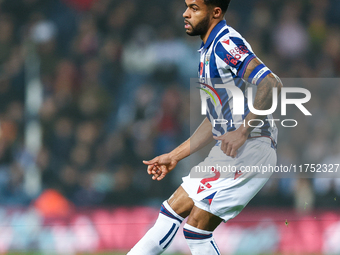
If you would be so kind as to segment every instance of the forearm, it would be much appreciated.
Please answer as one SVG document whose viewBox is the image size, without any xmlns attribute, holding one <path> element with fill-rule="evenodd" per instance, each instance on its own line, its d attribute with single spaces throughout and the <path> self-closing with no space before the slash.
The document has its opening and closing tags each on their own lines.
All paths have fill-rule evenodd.
<svg viewBox="0 0 340 255">
<path fill-rule="evenodd" d="M 214 140 L 213 138 L 212 129 L 212 125 L 208 118 L 206 117 L 201 124 L 190 138 L 190 154 L 192 154 L 201 149 Z"/>
<path fill-rule="evenodd" d="M 205 118 L 201 124 L 190 138 L 170 152 L 170 157 L 176 160 L 177 161 L 179 161 L 204 147 L 212 141 L 213 141 L 212 128 L 212 126 L 208 118 Z"/>
<path fill-rule="evenodd" d="M 272 104 L 273 96 L 273 88 L 277 88 L 277 93 L 280 94 L 282 84 L 280 80 L 277 76 L 271 73 L 265 77 L 258 86 L 257 92 L 254 100 L 254 104 L 253 105 L 255 109 L 260 110 L 266 110 L 270 108 Z M 258 115 L 251 112 L 246 116 L 244 124 L 245 122 L 245 124 L 240 127 L 244 134 L 248 135 L 255 127 L 257 125 L 261 122 L 259 121 L 252 121 L 250 127 L 249 124 L 248 124 L 250 120 L 254 120 L 255 119 L 261 120 L 265 119 L 268 115 Z"/>
</svg>

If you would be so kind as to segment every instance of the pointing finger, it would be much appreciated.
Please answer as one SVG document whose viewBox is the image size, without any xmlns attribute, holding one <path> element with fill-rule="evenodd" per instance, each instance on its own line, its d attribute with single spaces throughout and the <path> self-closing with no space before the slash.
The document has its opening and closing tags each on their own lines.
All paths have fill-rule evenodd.
<svg viewBox="0 0 340 255">
<path fill-rule="evenodd" d="M 157 157 L 153 159 L 148 161 L 144 160 L 143 159 L 143 163 L 147 165 L 151 165 L 157 163 L 158 159 L 158 157 Z"/>
</svg>

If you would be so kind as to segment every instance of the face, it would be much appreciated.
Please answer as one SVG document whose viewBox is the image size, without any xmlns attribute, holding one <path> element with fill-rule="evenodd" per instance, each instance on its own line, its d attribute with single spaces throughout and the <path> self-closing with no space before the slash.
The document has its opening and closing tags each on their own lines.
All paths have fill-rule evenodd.
<svg viewBox="0 0 340 255">
<path fill-rule="evenodd" d="M 208 30 L 210 25 L 211 15 L 208 7 L 204 2 L 204 0 L 186 0 L 185 2 L 187 7 L 186 11 L 183 14 L 185 25 L 186 33 L 191 36 L 199 35 L 203 35 L 207 33 Z"/>
</svg>

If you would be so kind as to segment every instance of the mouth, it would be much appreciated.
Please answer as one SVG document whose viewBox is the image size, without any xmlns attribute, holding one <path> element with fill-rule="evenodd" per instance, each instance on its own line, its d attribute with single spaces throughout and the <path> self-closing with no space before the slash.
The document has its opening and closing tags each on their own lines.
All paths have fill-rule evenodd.
<svg viewBox="0 0 340 255">
<path fill-rule="evenodd" d="M 184 25 L 185 29 L 188 29 L 193 26 L 189 23 L 189 22 L 185 20 L 185 22 L 184 20 L 185 26 Z"/>
</svg>

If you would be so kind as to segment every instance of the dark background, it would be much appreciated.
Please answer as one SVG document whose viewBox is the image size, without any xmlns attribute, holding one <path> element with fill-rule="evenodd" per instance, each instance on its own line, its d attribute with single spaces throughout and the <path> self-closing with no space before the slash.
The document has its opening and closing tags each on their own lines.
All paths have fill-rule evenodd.
<svg viewBox="0 0 340 255">
<path fill-rule="evenodd" d="M 55 189 L 76 206 L 89 207 L 113 207 L 125 205 L 158 205 L 172 193 L 181 182 L 181 178 L 189 171 L 185 163 L 179 164 L 176 170 L 161 182 L 153 182 L 141 161 L 169 151 L 188 138 L 190 129 L 189 114 L 189 79 L 197 77 L 200 38 L 186 36 L 182 15 L 185 9 L 184 1 L 128 0 L 67 1 L 55 0 L 2 0 L 0 4 L 0 116 L 1 126 L 0 149 L 0 201 L 1 205 L 24 206 L 31 204 L 40 194 L 49 189 Z M 340 2 L 336 0 L 310 1 L 280 1 L 276 0 L 244 1 L 233 0 L 226 16 L 227 23 L 240 32 L 252 46 L 255 53 L 274 72 L 281 78 L 335 78 L 340 76 Z M 278 164 L 329 163 L 339 163 L 340 148 L 339 129 L 340 115 L 339 86 L 317 86 L 306 84 L 306 88 L 312 92 L 312 99 L 308 107 L 313 114 L 313 119 L 305 119 L 297 113 L 294 118 L 302 120 L 296 128 L 287 130 L 280 128 Z M 294 207 L 299 210 L 317 207 L 337 207 L 336 197 L 340 195 L 340 180 L 335 178 L 305 179 L 297 175 L 290 178 L 272 179 L 250 204 L 257 205 Z M 36 154 L 27 148 L 25 140 L 28 119 L 32 118 L 27 111 L 26 89 L 27 85 L 30 53 L 37 57 L 32 61 L 40 64 L 39 78 L 43 91 L 37 120 L 41 128 L 41 144 Z M 27 185 L 27 166 L 33 164 L 42 180 L 37 192 L 29 192 Z"/>
</svg>

